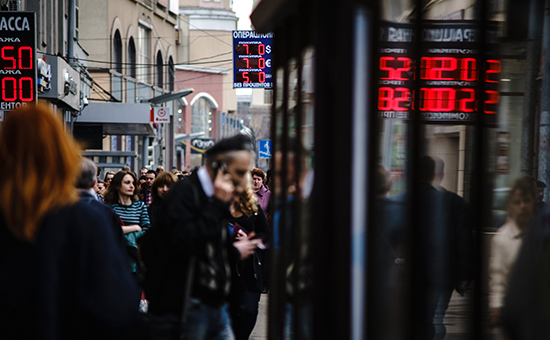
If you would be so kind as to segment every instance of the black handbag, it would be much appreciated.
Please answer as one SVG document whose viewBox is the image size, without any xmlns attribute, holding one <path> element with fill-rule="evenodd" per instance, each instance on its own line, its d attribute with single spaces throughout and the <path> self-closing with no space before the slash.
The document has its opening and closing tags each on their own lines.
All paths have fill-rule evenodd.
<svg viewBox="0 0 550 340">
<path fill-rule="evenodd" d="M 194 256 L 190 258 L 187 272 L 187 276 L 184 289 L 184 295 L 181 315 L 180 316 L 172 314 L 164 315 L 157 315 L 149 313 L 140 313 L 140 331 L 138 337 L 141 340 L 187 340 L 187 327 L 186 323 L 187 313 L 187 308 L 193 280 L 195 263 L 195 258 Z"/>
</svg>

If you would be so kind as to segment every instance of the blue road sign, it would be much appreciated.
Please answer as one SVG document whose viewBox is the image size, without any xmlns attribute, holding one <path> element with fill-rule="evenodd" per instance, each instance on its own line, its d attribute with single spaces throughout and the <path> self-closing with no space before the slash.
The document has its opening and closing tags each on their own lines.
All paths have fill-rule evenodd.
<svg viewBox="0 0 550 340">
<path fill-rule="evenodd" d="M 259 158 L 271 158 L 271 140 L 258 140 L 258 150 Z"/>
</svg>

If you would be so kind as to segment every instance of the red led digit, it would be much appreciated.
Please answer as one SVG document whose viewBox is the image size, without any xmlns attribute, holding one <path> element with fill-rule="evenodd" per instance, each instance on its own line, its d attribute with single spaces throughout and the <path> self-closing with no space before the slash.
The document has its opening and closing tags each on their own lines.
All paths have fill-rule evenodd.
<svg viewBox="0 0 550 340">
<path fill-rule="evenodd" d="M 485 110 L 484 110 L 486 114 L 496 114 L 496 110 L 491 110 L 487 109 L 488 105 L 493 105 L 498 103 L 499 101 L 499 91 L 489 90 L 487 91 L 486 92 L 487 99 L 485 102 Z"/>
<path fill-rule="evenodd" d="M 5 50 L 12 50 L 15 48 L 12 46 L 6 46 L 1 49 L 1 55 L 2 59 L 10 61 L 12 61 L 12 66 L 10 67 L 4 67 L 4 69 L 16 69 L 16 62 L 15 58 L 11 57 L 5 55 Z"/>
<path fill-rule="evenodd" d="M 468 81 L 476 81 L 477 79 L 477 63 L 476 59 L 472 58 L 463 58 L 461 61 L 461 80 Z"/>
<path fill-rule="evenodd" d="M 259 82 L 264 83 L 265 81 L 265 72 L 259 72 L 258 77 L 259 78 Z"/>
<path fill-rule="evenodd" d="M 387 71 L 388 71 L 388 76 L 386 77 L 382 77 L 379 79 L 387 79 L 391 80 L 395 79 L 394 76 L 394 70 L 392 67 L 388 67 L 387 64 L 388 61 L 395 60 L 395 58 L 391 57 L 380 57 L 380 70 Z"/>
<path fill-rule="evenodd" d="M 259 44 L 258 47 L 258 54 L 260 55 L 264 55 L 265 53 L 265 45 L 263 44 Z"/>
<path fill-rule="evenodd" d="M 15 78 L 13 77 L 7 77 L 2 79 L 2 99 L 5 101 L 15 101 L 17 96 L 17 82 Z M 6 90 L 7 82 L 11 82 L 12 86 L 8 88 L 8 92 L 10 92 L 10 89 L 13 96 L 12 97 L 8 97 L 6 93 L 7 92 Z"/>
<path fill-rule="evenodd" d="M 263 58 L 259 58 L 258 61 L 258 68 L 263 69 L 265 68 L 265 59 Z"/>
<path fill-rule="evenodd" d="M 393 98 L 394 91 L 392 88 L 388 87 L 381 87 L 380 89 L 379 87 L 378 105 L 378 109 L 381 110 L 385 111 L 392 110 Z"/>
<path fill-rule="evenodd" d="M 243 59 L 246 63 L 246 68 L 250 68 L 249 65 L 249 58 L 243 58 Z"/>
<path fill-rule="evenodd" d="M 461 92 L 469 93 L 468 94 L 469 98 L 464 98 L 460 99 L 460 111 L 465 112 L 471 112 L 475 110 L 471 108 L 467 108 L 469 103 L 474 103 L 475 101 L 475 90 L 473 89 L 462 89 Z"/>
<path fill-rule="evenodd" d="M 404 102 L 407 103 L 411 100 L 409 95 L 410 93 L 409 89 L 405 88 L 396 88 L 394 94 L 395 92 L 395 98 L 393 102 L 393 110 L 398 111 L 406 111 L 407 109 L 406 107 L 402 107 L 401 108 L 400 103 Z"/>
<path fill-rule="evenodd" d="M 402 57 L 397 58 L 397 60 L 403 62 L 403 67 L 395 69 L 394 78 L 396 80 L 408 80 L 407 78 L 403 78 L 401 75 L 401 72 L 406 72 L 410 71 L 411 67 L 410 68 L 411 63 L 410 58 Z"/>
<path fill-rule="evenodd" d="M 456 58 L 448 57 L 425 57 L 421 59 L 421 66 L 422 64 L 422 60 L 425 60 L 424 65 L 424 71 L 421 75 L 421 79 L 440 80 L 454 80 L 450 77 L 443 77 L 443 72 L 454 71 L 457 69 L 457 62 Z"/>
<path fill-rule="evenodd" d="M 22 77 L 19 81 L 19 96 L 22 101 L 32 101 L 33 99 L 33 81 L 31 77 Z M 29 88 L 25 88 L 23 84 L 23 81 L 28 81 L 29 86 L 27 87 Z M 28 97 L 25 97 L 23 91 L 30 93 Z"/>
<path fill-rule="evenodd" d="M 245 45 L 246 50 L 246 54 L 249 55 L 250 54 L 249 51 L 249 45 L 247 44 L 243 44 L 244 47 Z"/>
<path fill-rule="evenodd" d="M 485 81 L 491 83 L 498 83 L 498 80 L 491 80 L 490 77 L 491 74 L 499 74 L 501 71 L 501 62 L 498 60 L 487 60 L 487 67 Z"/>
<path fill-rule="evenodd" d="M 242 74 L 244 81 L 242 82 L 247 83 L 251 82 L 250 81 L 249 77 L 248 76 L 248 72 L 243 72 Z"/>
<path fill-rule="evenodd" d="M 33 67 L 32 54 L 32 48 L 29 46 L 23 46 L 19 48 L 18 52 L 19 64 L 19 68 L 22 69 L 32 69 Z M 28 51 L 28 59 L 23 56 L 23 51 Z M 27 61 L 28 60 L 28 66 L 23 66 L 23 60 Z"/>
<path fill-rule="evenodd" d="M 445 112 L 452 111 L 455 106 L 456 90 L 449 88 L 429 88 L 431 89 L 421 88 L 421 105 L 420 110 L 422 111 L 441 112 L 439 111 Z"/>
</svg>

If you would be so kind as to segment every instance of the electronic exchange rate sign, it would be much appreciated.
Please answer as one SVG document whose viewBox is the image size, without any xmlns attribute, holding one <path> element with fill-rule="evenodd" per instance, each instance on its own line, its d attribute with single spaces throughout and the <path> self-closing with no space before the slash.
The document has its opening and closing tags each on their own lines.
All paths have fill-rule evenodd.
<svg viewBox="0 0 550 340">
<path fill-rule="evenodd" d="M 1 90 L 0 111 L 6 111 L 14 109 L 36 100 L 36 55 L 35 12 L 0 12 L 0 80 Z"/>
<path fill-rule="evenodd" d="M 271 59 L 272 39 L 273 33 L 263 34 L 259 34 L 253 31 L 233 31 L 233 40 L 234 56 L 233 60 L 234 78 L 234 83 L 233 88 L 272 88 Z"/>
<path fill-rule="evenodd" d="M 476 119 L 479 107 L 478 102 L 481 98 L 480 92 L 481 82 L 484 82 L 485 94 L 483 113 L 490 115 L 496 114 L 496 107 L 499 101 L 499 93 L 497 89 L 501 68 L 499 60 L 487 58 L 484 65 L 479 56 L 480 31 L 473 23 L 429 22 L 422 27 L 419 60 L 413 61 L 411 50 L 415 41 L 412 25 L 386 23 L 382 29 L 379 54 L 378 103 L 378 116 L 384 118 L 408 118 L 410 113 L 417 110 L 425 121 L 451 121 L 467 123 Z M 417 86 L 414 82 L 415 78 L 415 66 L 420 68 L 418 83 L 419 103 L 415 103 Z M 480 69 L 484 69 L 484 73 L 480 77 Z"/>
</svg>

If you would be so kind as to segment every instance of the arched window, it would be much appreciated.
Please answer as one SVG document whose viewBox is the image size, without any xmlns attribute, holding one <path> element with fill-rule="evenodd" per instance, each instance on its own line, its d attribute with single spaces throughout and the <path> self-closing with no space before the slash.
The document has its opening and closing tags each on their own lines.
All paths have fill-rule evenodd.
<svg viewBox="0 0 550 340">
<path fill-rule="evenodd" d="M 164 82 L 163 62 L 163 60 L 161 52 L 160 51 L 157 53 L 156 64 L 157 78 L 156 85 L 161 88 L 163 88 Z"/>
<path fill-rule="evenodd" d="M 191 130 L 192 133 L 203 132 L 205 137 L 211 137 L 213 132 L 214 107 L 210 101 L 206 97 L 201 97 L 194 102 L 192 108 L 192 123 Z"/>
<path fill-rule="evenodd" d="M 122 41 L 121 36 L 119 31 L 117 30 L 114 35 L 113 46 L 113 53 L 112 62 L 114 63 L 113 67 L 116 72 L 121 73 L 123 72 L 122 63 Z"/>
<path fill-rule="evenodd" d="M 129 40 L 128 47 L 128 63 L 127 74 L 132 77 L 136 78 L 136 48 L 135 44 L 134 39 L 132 36 Z"/>
<path fill-rule="evenodd" d="M 169 90 L 170 92 L 174 91 L 175 87 L 175 83 L 174 85 L 175 79 L 175 69 L 173 59 L 170 55 L 168 63 L 168 82 Z"/>
</svg>

